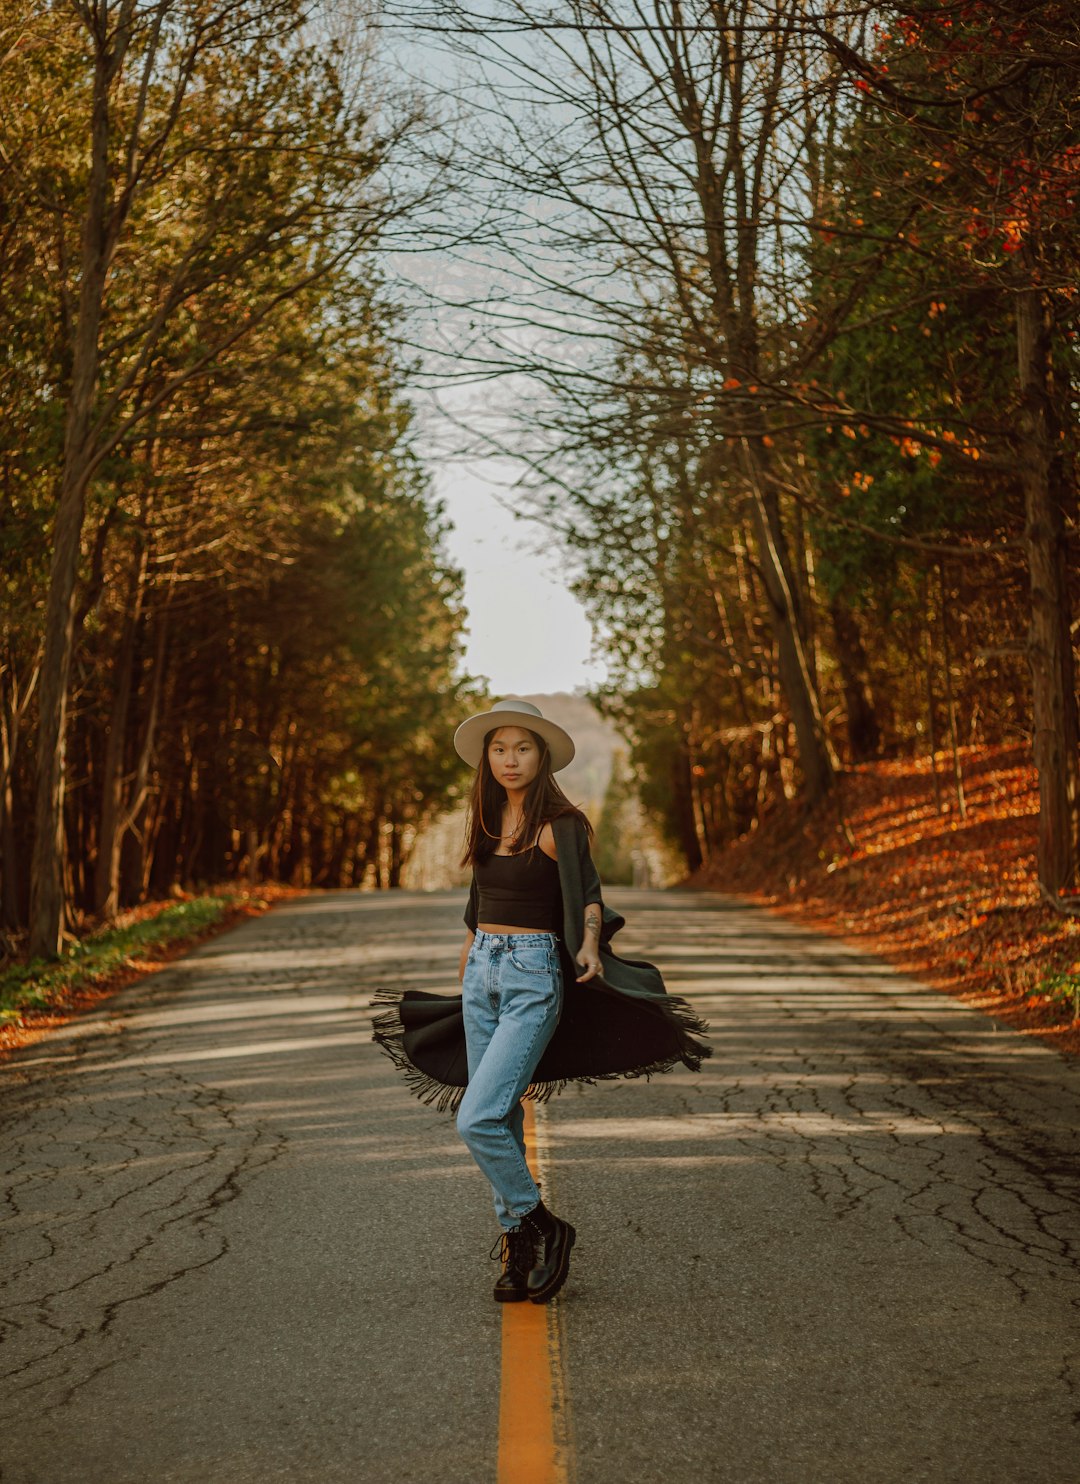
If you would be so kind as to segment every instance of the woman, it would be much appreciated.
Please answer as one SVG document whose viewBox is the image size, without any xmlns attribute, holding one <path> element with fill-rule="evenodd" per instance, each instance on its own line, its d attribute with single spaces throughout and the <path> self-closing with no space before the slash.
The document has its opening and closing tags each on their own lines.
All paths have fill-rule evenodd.
<svg viewBox="0 0 1080 1484">
<path fill-rule="evenodd" d="M 571 817 L 588 832 L 588 823 L 563 794 L 552 774 L 571 761 L 575 748 L 568 734 L 528 703 L 503 703 L 489 714 L 467 719 L 454 735 L 457 752 L 477 769 L 472 789 L 464 865 L 473 865 L 474 881 L 459 969 L 470 1080 L 458 1112 L 458 1130 L 494 1191 L 496 1213 L 506 1235 L 504 1271 L 495 1286 L 496 1301 L 550 1300 L 566 1280 L 575 1228 L 546 1210 L 526 1161 L 522 1099 L 559 1020 L 564 991 L 556 935 L 561 926 L 562 908 L 554 819 Z M 577 983 L 586 983 L 598 974 L 602 906 L 598 892 L 582 908 Z"/>
<path fill-rule="evenodd" d="M 683 1000 L 667 995 L 660 974 L 650 963 L 619 958 L 608 945 L 624 919 L 603 905 L 600 882 L 588 848 L 592 829 L 552 776 L 572 760 L 575 746 L 567 733 L 527 701 L 506 700 L 461 723 L 454 736 L 455 749 L 476 770 L 470 800 L 464 861 L 474 869 L 459 969 L 462 995 L 453 999 L 416 991 L 378 993 L 375 1038 L 426 1101 L 458 1110 L 458 1130 L 493 1189 L 505 1268 L 495 1287 L 495 1300 L 547 1302 L 565 1283 L 576 1230 L 545 1207 L 525 1159 L 523 1095 L 545 1098 L 571 1080 L 647 1075 L 683 1063 L 696 1072 L 711 1048 L 691 1036 L 707 1030 Z"/>
</svg>

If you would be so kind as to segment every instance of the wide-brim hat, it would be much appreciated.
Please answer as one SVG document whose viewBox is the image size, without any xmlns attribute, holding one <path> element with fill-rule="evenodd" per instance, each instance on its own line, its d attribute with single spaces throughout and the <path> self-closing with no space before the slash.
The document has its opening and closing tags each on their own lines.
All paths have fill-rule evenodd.
<svg viewBox="0 0 1080 1484">
<path fill-rule="evenodd" d="M 552 771 L 557 771 L 568 765 L 575 756 L 575 744 L 567 732 L 554 722 L 544 717 L 538 708 L 528 701 L 511 698 L 496 702 L 490 710 L 469 718 L 459 725 L 454 736 L 455 749 L 465 762 L 474 767 L 479 766 L 483 755 L 485 737 L 492 731 L 505 726 L 518 726 L 533 732 L 545 740 L 549 749 Z"/>
</svg>

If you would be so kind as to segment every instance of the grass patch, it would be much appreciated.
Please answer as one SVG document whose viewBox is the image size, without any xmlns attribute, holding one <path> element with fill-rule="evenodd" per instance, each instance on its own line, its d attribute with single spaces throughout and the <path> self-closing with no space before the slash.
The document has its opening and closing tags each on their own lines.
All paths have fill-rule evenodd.
<svg viewBox="0 0 1080 1484">
<path fill-rule="evenodd" d="M 1037 986 L 1026 991 L 1027 998 L 1043 999 L 1074 1022 L 1080 1018 L 1080 975 L 1068 972 L 1060 972 L 1044 977 Z"/>
<path fill-rule="evenodd" d="M 8 967 L 0 975 L 0 1024 L 20 1021 L 24 1015 L 50 1011 L 65 1006 L 79 991 L 96 986 L 138 959 L 153 959 L 158 952 L 184 940 L 195 939 L 222 920 L 234 905 L 235 899 L 227 895 L 205 895 L 167 905 L 156 914 L 98 932 L 72 945 L 59 961 L 34 960 Z"/>
</svg>

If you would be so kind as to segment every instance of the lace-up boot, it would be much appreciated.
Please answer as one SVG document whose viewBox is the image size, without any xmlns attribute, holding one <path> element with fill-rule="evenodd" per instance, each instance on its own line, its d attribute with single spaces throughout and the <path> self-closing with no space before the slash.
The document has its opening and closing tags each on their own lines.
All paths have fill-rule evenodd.
<svg viewBox="0 0 1080 1484">
<path fill-rule="evenodd" d="M 544 1303 L 553 1298 L 565 1282 L 569 1271 L 571 1251 L 576 1239 L 576 1232 L 571 1224 L 552 1214 L 541 1202 L 522 1219 L 521 1226 L 532 1234 L 534 1251 L 527 1283 L 527 1296 L 533 1303 Z"/>
<path fill-rule="evenodd" d="M 501 1260 L 504 1265 L 503 1271 L 494 1286 L 494 1296 L 497 1302 L 520 1302 L 529 1298 L 528 1279 L 534 1260 L 534 1241 L 531 1229 L 520 1226 L 512 1230 L 504 1231 L 495 1244 L 490 1255 L 493 1260 Z"/>
</svg>

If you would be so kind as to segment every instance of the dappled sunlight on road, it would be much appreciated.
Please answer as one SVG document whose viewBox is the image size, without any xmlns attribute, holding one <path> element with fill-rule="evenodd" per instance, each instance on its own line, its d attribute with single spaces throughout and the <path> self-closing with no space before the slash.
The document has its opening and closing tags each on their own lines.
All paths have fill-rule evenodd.
<svg viewBox="0 0 1080 1484">
<path fill-rule="evenodd" d="M 712 1056 L 699 1071 L 570 1087 L 536 1112 L 545 1150 L 544 1195 L 579 1226 L 574 1270 L 559 1300 L 578 1427 L 599 1457 L 612 1407 L 648 1437 L 672 1411 L 708 1417 L 722 1393 L 730 1415 L 806 1406 L 807 1426 L 826 1413 L 850 1374 L 853 1427 L 876 1427 L 873 1396 L 936 1396 L 941 1368 L 976 1364 L 981 1382 L 1000 1396 L 1018 1374 L 1056 1386 L 1068 1300 L 1077 1294 L 1080 1090 L 1066 1063 L 845 945 L 715 894 L 613 890 L 607 895 L 630 919 L 614 945 L 626 956 L 650 958 L 711 1023 Z M 308 1384 L 334 1396 L 347 1376 L 350 1417 L 389 1447 L 385 1396 L 409 1419 L 427 1353 L 440 1356 L 486 1417 L 498 1388 L 490 1197 L 449 1117 L 419 1103 L 371 1041 L 369 1001 L 379 985 L 455 993 L 463 894 L 333 894 L 284 903 L 154 975 L 12 1059 L 6 1069 L 9 1216 L 6 1352 L 24 1384 L 11 1405 L 48 1408 L 73 1449 L 92 1407 L 123 1417 L 144 1353 L 155 1356 L 159 1394 L 186 1395 L 193 1353 L 243 1378 L 251 1355 L 288 1358 L 271 1409 L 290 1396 L 298 1352 Z M 214 1428 L 227 1457 L 237 1411 L 230 1380 L 198 1396 L 200 1436 Z M 939 1321 L 962 1312 L 962 1331 Z"/>
<path fill-rule="evenodd" d="M 912 1135 L 920 1137 L 950 1134 L 971 1135 L 971 1128 L 958 1122 L 950 1124 L 928 1120 L 900 1119 L 883 1111 L 871 1112 L 848 1119 L 808 1113 L 791 1114 L 767 1111 L 753 1116 L 733 1113 L 689 1115 L 664 1119 L 636 1118 L 624 1119 L 610 1118 L 594 1121 L 559 1120 L 560 1140 L 630 1139 L 640 1142 L 694 1139 L 721 1140 L 745 1135 L 750 1128 L 766 1130 L 771 1126 L 784 1127 L 805 1135 L 831 1134 L 841 1138 L 851 1134 L 884 1132 L 895 1136 Z"/>
</svg>

